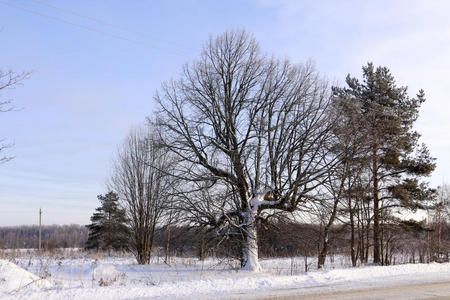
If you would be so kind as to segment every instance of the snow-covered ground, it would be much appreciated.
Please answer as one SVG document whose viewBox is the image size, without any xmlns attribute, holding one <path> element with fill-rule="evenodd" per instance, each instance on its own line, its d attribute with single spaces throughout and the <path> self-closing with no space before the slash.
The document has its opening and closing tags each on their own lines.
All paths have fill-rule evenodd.
<svg viewBox="0 0 450 300">
<path fill-rule="evenodd" d="M 450 264 L 413 264 L 384 267 L 376 266 L 365 266 L 357 268 L 349 268 L 345 257 L 335 258 L 333 262 L 328 261 L 328 270 L 304 273 L 304 258 L 269 259 L 260 261 L 265 271 L 258 273 L 252 273 L 244 271 L 237 271 L 236 261 L 212 259 L 201 261 L 194 258 L 172 258 L 171 264 L 165 264 L 161 258 L 155 258 L 150 265 L 144 266 L 137 265 L 131 256 L 113 257 L 94 256 L 84 257 L 82 251 L 76 255 L 64 255 L 38 256 L 24 252 L 14 257 L 8 256 L 0 260 L 0 299 L 134 299 L 212 299 L 232 297 L 237 298 L 257 298 L 268 294 L 282 294 L 293 290 L 301 294 L 363 288 L 381 286 L 389 286 L 422 283 L 450 281 Z M 315 259 L 309 259 L 308 264 L 314 265 Z"/>
</svg>

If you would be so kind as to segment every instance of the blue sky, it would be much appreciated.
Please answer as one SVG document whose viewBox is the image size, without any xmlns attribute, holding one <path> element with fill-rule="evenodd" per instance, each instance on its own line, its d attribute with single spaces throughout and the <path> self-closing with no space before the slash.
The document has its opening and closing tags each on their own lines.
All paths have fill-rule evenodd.
<svg viewBox="0 0 450 300">
<path fill-rule="evenodd" d="M 412 96 L 422 87 L 428 97 L 416 126 L 434 156 L 438 158 L 438 168 L 430 180 L 434 186 L 450 180 L 448 151 L 450 147 L 450 125 L 448 97 L 450 93 L 450 22 L 447 15 L 450 5 L 447 1 L 289 1 L 106 1 L 0 0 L 0 66 L 1 70 L 33 71 L 32 76 L 19 87 L 2 92 L 2 97 L 14 99 L 16 111 L 2 114 L 0 120 L 0 136 L 15 145 L 7 152 L 16 159 L 0 166 L 0 225 L 36 224 L 39 206 L 44 210 L 44 224 L 87 224 L 94 208 L 98 206 L 96 195 L 106 192 L 106 183 L 111 171 L 111 162 L 118 146 L 132 127 L 139 126 L 153 110 L 152 96 L 163 81 L 180 76 L 181 65 L 198 57 L 202 46 L 209 37 L 234 28 L 245 29 L 254 34 L 263 51 L 300 63 L 312 59 L 320 71 L 336 84 L 342 84 L 346 75 L 361 76 L 361 66 L 369 61 L 389 67 L 400 85 L 407 85 Z"/>
</svg>

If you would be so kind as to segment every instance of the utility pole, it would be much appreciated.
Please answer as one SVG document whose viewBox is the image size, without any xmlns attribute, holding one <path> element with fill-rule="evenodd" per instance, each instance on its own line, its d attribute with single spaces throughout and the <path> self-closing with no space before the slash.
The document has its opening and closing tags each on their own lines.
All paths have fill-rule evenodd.
<svg viewBox="0 0 450 300">
<path fill-rule="evenodd" d="M 39 212 L 39 253 L 41 250 L 41 221 L 42 211 L 40 207 Z"/>
</svg>

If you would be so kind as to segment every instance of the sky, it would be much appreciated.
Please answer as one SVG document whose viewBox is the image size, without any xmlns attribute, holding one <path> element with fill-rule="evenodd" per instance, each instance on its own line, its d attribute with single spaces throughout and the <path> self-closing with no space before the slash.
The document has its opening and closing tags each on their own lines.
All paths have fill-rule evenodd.
<svg viewBox="0 0 450 300">
<path fill-rule="evenodd" d="M 0 114 L 0 138 L 14 145 L 5 153 L 16 158 L 0 167 L 0 226 L 37 224 L 39 207 L 43 209 L 43 224 L 87 224 L 98 202 L 96 195 L 107 193 L 107 183 L 111 173 L 111 163 L 119 146 L 129 131 L 143 123 L 154 109 L 153 95 L 164 81 L 179 77 L 182 65 L 198 58 L 203 45 L 210 37 L 231 29 L 244 29 L 253 34 L 264 52 L 299 63 L 312 60 L 320 72 L 336 85 L 343 85 L 346 75 L 361 77 L 361 67 L 368 62 L 389 67 L 399 86 L 408 86 L 410 95 L 414 96 L 420 88 L 425 90 L 427 100 L 423 105 L 416 126 L 432 155 L 437 158 L 437 170 L 428 179 L 433 187 L 450 181 L 449 165 L 450 133 L 449 101 L 450 89 L 450 1 L 387 0 L 383 1 L 303 1 L 299 0 L 205 1 L 112 1 L 0 0 L 0 70 L 31 71 L 30 77 L 15 88 L 1 91 L 1 99 L 12 99 L 16 110 Z"/>
</svg>

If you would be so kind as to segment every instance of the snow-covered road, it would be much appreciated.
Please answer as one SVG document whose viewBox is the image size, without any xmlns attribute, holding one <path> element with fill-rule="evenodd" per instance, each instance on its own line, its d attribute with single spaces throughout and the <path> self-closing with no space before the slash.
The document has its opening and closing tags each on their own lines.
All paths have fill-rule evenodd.
<svg viewBox="0 0 450 300">
<path fill-rule="evenodd" d="M 423 299 L 450 299 L 450 282 L 441 282 L 437 283 L 432 283 L 396 286 L 374 287 L 362 289 L 351 289 L 346 291 L 322 292 L 317 292 L 311 293 L 302 289 L 303 290 L 280 291 L 274 291 L 263 296 L 239 295 L 232 295 L 227 299 L 268 300 L 295 300 L 299 299 L 306 300 L 324 300 L 339 299 L 348 300 L 365 299 L 380 300 L 393 299 L 400 300 Z"/>
</svg>

